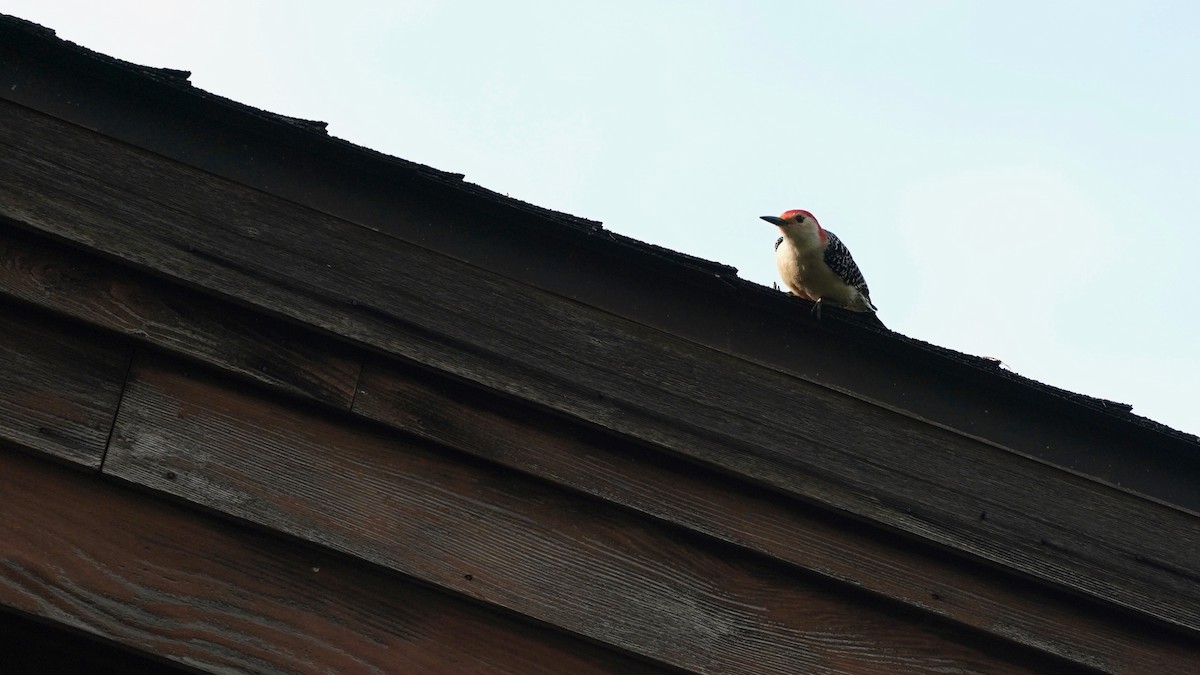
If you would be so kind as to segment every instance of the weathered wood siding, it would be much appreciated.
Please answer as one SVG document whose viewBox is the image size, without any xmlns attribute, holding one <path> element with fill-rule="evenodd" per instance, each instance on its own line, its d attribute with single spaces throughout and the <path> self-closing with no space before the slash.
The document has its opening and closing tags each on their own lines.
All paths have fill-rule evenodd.
<svg viewBox="0 0 1200 675">
<path fill-rule="evenodd" d="M 106 447 L 131 355 L 131 345 L 82 325 L 23 312 L 19 305 L 0 299 L 0 441 L 31 449 L 93 469 L 99 467 Z"/>
<path fill-rule="evenodd" d="M 922 657 L 902 654 L 875 666 L 917 671 L 975 640 L 959 630 L 938 629 L 938 618 L 1076 662 L 1119 673 L 1171 662 L 1200 664 L 1190 642 L 1004 573 L 960 560 L 746 482 L 520 403 L 401 363 L 338 347 L 350 372 L 364 371 L 350 416 L 338 402 L 298 396 L 287 380 L 262 380 L 234 364 L 223 365 L 224 378 L 198 361 L 173 359 L 142 350 L 126 384 L 127 360 L 110 376 L 125 393 L 104 472 L 361 558 L 443 587 L 638 653 L 683 649 L 689 668 L 703 672 L 706 658 L 726 669 L 762 660 L 775 641 L 786 647 L 774 665 L 786 673 L 790 649 L 806 655 L 793 663 L 805 669 L 836 670 L 836 649 L 820 650 L 785 633 L 813 626 L 806 609 L 795 627 L 738 609 L 738 594 L 687 597 L 702 588 L 705 573 L 742 580 L 727 587 L 809 608 L 826 603 L 822 623 L 861 640 L 867 653 L 893 653 L 893 641 L 914 638 L 910 621 L 927 625 Z M 806 591 L 780 591 L 754 575 L 728 573 L 728 556 L 754 568 L 798 573 Z M 725 627 L 725 640 L 680 638 L 697 614 L 673 616 L 680 602 L 708 606 L 708 624 Z M 556 539 L 558 529 L 584 531 L 583 514 L 602 514 L 606 539 Z M 9 303 L 10 314 L 25 323 L 78 331 L 78 323 L 46 319 L 41 311 Z M 320 338 L 261 316 L 257 330 L 320 344 Z M 634 549 L 609 551 L 628 567 L 606 564 L 591 572 L 607 540 L 634 543 Z M 49 295 L 27 294 L 25 281 L 0 287 L 51 310 L 63 304 Z M 918 614 L 896 620 L 894 635 L 878 621 L 905 604 Z M 571 593 L 543 584 L 536 571 L 562 573 Z M 180 288 L 142 277 L 147 292 L 169 298 Z M 531 494 L 556 506 L 530 514 L 519 507 Z M 488 556 L 525 540 L 504 569 Z M 28 239 L 19 251 L 51 246 L 0 228 L 0 240 Z M 3 345 L 15 353 L 40 353 L 40 340 Z M 436 544 L 409 552 L 398 544 L 423 536 Z M 163 342 L 133 335 L 189 356 L 188 342 Z M 63 251 L 78 269 L 98 264 L 85 255 Z M 467 485 L 500 485 L 500 491 L 472 497 Z M 519 520 L 487 524 L 487 508 Z M 406 465 L 404 451 L 441 462 Z M 459 476 L 458 482 L 430 483 L 427 473 Z M 131 347 L 116 335 L 107 339 L 126 357 Z M 399 487 L 414 482 L 426 491 L 413 495 Z M 354 447 L 376 449 L 368 459 L 350 452 Z M 43 269 L 1 261 L 0 269 Z M 214 300 L 215 315 L 237 309 Z M 762 642 L 744 642 L 758 624 Z M 660 577 L 639 578 L 638 569 L 657 570 Z M 418 529 L 405 535 L 387 529 L 405 525 Z M 661 586 L 657 597 L 637 585 Z M 862 656 L 856 666 L 870 670 L 871 659 Z M 705 564 L 675 563 L 692 555 Z M 245 340 L 230 334 L 233 352 Z M 209 351 L 223 352 L 219 339 Z M 620 531 L 631 527 L 641 538 Z"/>
<path fill-rule="evenodd" d="M 200 668 L 285 672 L 573 672 L 1195 672 L 1200 670 L 1200 520 L 1195 515 L 763 364 L 745 360 L 137 149 L 7 102 L 0 104 L 0 604 Z"/>
<path fill-rule="evenodd" d="M 105 472 L 264 526 L 309 540 L 453 591 L 677 667 L 698 672 L 739 673 L 826 671 L 889 672 L 956 666 L 972 671 L 990 670 L 991 656 L 958 643 L 964 638 L 928 622 L 902 621 L 899 615 L 862 598 L 847 598 L 836 590 L 775 569 L 740 551 L 696 545 L 682 533 L 630 515 L 620 509 L 389 431 L 374 430 L 263 400 L 170 362 L 141 360 L 134 367 L 105 467 Z"/>
<path fill-rule="evenodd" d="M 831 509 L 846 512 L 1091 597 L 1119 605 L 1188 630 L 1200 630 L 1200 558 L 1200 520 L 1188 514 L 808 382 L 586 307 L 380 234 L 80 130 L 10 103 L 0 104 L 0 168 L 15 179 L 0 183 L 0 214 L 41 231 L 341 336 L 395 357 L 406 358 L 615 431 Z"/>
<path fill-rule="evenodd" d="M 1200 654 L 1159 629 L 1134 622 L 1114 621 L 1114 615 L 1093 609 L 1082 611 L 1078 599 L 987 566 L 949 559 L 910 539 L 891 535 L 847 517 L 837 517 L 771 491 L 604 434 L 451 381 L 434 379 L 417 369 L 375 359 L 365 364 L 354 411 L 419 436 L 653 517 L 773 559 L 955 621 L 985 633 L 1028 640 L 1053 653 L 1119 672 L 1131 672 L 1177 658 L 1200 666 Z"/>
<path fill-rule="evenodd" d="M 0 452 L 0 604 L 110 639 L 129 647 L 208 671 L 226 672 L 355 673 L 643 673 L 657 670 L 609 650 L 432 591 L 419 584 L 361 562 L 244 527 L 235 527 L 158 499 L 11 453 Z M 86 664 L 75 664 L 79 672 L 88 672 Z"/>
<path fill-rule="evenodd" d="M 7 226 L 0 230 L 0 283 L 7 295 L 95 325 L 193 358 L 299 395 L 348 409 L 358 374 L 357 364 L 345 358 L 346 350 L 330 339 L 323 339 L 311 333 L 301 333 L 244 308 L 216 300 L 178 285 L 164 285 L 151 276 L 36 238 Z"/>
</svg>

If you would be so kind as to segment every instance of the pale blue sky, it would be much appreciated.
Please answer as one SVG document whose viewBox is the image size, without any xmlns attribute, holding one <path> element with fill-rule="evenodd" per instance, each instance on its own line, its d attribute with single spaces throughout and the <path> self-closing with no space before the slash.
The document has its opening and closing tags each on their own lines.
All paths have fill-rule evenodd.
<svg viewBox="0 0 1200 675">
<path fill-rule="evenodd" d="M 905 334 L 965 352 L 999 358 L 1012 370 L 1057 386 L 1133 404 L 1136 413 L 1200 434 L 1200 321 L 1196 317 L 1200 168 L 1200 2 L 851 1 L 801 2 L 228 2 L 0 0 L 0 11 L 41 23 L 89 48 L 146 65 L 192 70 L 195 86 L 267 110 L 329 122 L 329 133 L 380 151 L 468 176 L 467 180 L 532 203 L 594 219 L 625 235 L 736 266 L 743 277 L 766 285 L 776 281 L 771 248 L 776 232 L 757 216 L 807 208 L 852 248 L 887 326 Z"/>
</svg>

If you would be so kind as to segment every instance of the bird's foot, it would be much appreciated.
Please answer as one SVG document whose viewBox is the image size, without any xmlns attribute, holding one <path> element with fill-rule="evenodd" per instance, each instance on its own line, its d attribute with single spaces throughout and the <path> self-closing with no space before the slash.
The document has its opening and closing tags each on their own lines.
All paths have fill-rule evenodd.
<svg viewBox="0 0 1200 675">
<path fill-rule="evenodd" d="M 821 317 L 821 311 L 823 302 L 823 298 L 820 298 L 814 302 L 810 312 L 818 321 Z"/>
</svg>

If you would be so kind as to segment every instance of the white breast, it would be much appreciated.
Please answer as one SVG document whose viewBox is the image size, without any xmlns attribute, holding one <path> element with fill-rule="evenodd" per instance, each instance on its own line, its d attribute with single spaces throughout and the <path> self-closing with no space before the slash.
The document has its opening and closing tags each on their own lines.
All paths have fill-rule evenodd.
<svg viewBox="0 0 1200 675">
<path fill-rule="evenodd" d="M 776 256 L 777 268 L 781 278 L 790 291 L 794 294 L 814 301 L 820 297 L 810 293 L 804 282 L 806 271 L 811 271 L 812 265 L 802 256 L 797 255 L 796 249 L 788 238 L 784 238 L 776 250 Z"/>
</svg>

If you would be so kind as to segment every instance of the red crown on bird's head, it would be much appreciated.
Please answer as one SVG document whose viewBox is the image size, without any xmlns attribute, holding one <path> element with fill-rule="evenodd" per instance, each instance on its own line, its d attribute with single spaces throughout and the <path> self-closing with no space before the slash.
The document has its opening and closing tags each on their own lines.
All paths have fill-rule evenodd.
<svg viewBox="0 0 1200 675">
<path fill-rule="evenodd" d="M 799 220 L 800 215 L 806 218 L 811 218 L 814 222 L 818 222 L 811 212 L 801 209 L 793 209 L 783 213 L 780 217 L 785 220 Z"/>
</svg>

